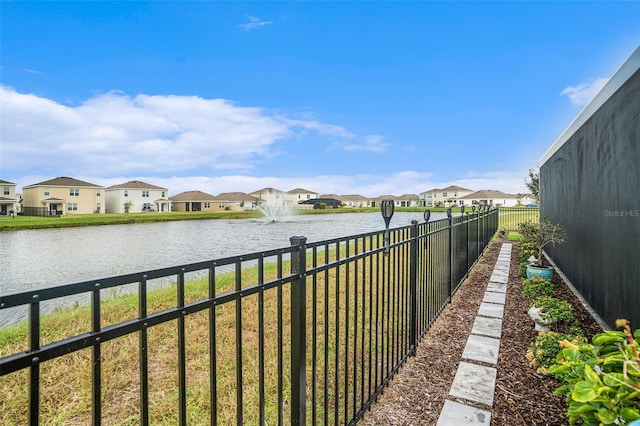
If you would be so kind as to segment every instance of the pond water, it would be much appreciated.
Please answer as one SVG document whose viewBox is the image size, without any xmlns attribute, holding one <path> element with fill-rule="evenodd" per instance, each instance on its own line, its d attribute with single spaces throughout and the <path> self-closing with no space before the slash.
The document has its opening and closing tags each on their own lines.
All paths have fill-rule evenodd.
<svg viewBox="0 0 640 426">
<path fill-rule="evenodd" d="M 101 226 L 0 232 L 0 258 L 3 262 L 0 274 L 0 295 L 54 286 L 120 274 L 167 267 L 289 246 L 289 238 L 296 235 L 305 236 L 308 242 L 312 242 L 352 235 L 384 229 L 384 221 L 380 213 L 342 213 L 342 214 L 296 215 L 283 216 L 277 223 L 263 219 L 177 221 L 146 224 Z M 408 226 L 412 220 L 424 221 L 422 213 L 395 212 L 389 227 Z M 14 322 L 25 315 L 0 310 L 0 326 Z M 446 217 L 445 213 L 433 213 L 431 221 Z"/>
</svg>

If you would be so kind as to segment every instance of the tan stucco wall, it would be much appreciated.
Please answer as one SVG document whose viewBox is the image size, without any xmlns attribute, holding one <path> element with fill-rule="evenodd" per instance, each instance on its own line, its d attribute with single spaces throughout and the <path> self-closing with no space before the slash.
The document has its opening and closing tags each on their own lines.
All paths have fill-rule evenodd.
<svg viewBox="0 0 640 426">
<path fill-rule="evenodd" d="M 62 214 L 93 214 L 100 202 L 100 214 L 105 213 L 105 188 L 95 187 L 73 187 L 37 186 L 23 189 L 23 206 L 28 207 L 48 207 L 42 200 L 53 198 L 61 199 L 58 206 L 57 210 L 62 211 Z M 68 203 L 77 203 L 77 211 L 68 211 Z M 80 191 L 78 196 L 70 196 L 70 188 L 76 188 Z M 45 195 L 45 189 L 49 190 L 48 195 Z M 101 196 L 96 196 L 99 189 Z"/>
</svg>

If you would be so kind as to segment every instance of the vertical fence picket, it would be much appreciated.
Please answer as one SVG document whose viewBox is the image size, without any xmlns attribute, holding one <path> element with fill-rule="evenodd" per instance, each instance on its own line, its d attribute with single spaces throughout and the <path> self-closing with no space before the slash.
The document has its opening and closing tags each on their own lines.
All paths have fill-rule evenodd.
<svg viewBox="0 0 640 426">
<path fill-rule="evenodd" d="M 293 252 L 291 256 L 291 273 L 296 276 L 291 285 L 291 402 L 291 425 L 306 425 L 306 419 L 306 252 L 306 237 L 292 237 L 289 242 L 296 247 L 297 252 Z"/>
<path fill-rule="evenodd" d="M 101 351 L 100 338 L 96 338 L 92 350 L 92 425 L 97 426 L 101 425 L 101 397 L 102 393 L 101 376 Z M 97 333 L 101 330 L 100 311 L 100 283 L 96 283 L 94 289 L 91 293 L 91 313 L 92 333 Z"/>
<path fill-rule="evenodd" d="M 140 424 L 145 426 L 149 424 L 149 399 L 148 354 L 148 330 L 144 322 L 143 327 L 139 333 L 139 366 L 140 388 Z M 143 275 L 138 284 L 138 319 L 144 321 L 147 316 L 147 275 Z"/>
</svg>

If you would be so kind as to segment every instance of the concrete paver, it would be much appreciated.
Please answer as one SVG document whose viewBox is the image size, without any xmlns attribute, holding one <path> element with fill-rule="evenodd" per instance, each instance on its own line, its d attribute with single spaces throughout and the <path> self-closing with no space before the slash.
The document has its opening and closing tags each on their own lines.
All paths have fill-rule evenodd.
<svg viewBox="0 0 640 426">
<path fill-rule="evenodd" d="M 504 305 L 506 296 L 507 295 L 503 292 L 494 292 L 486 291 L 484 296 L 483 298 L 483 302 L 498 304 L 500 304 Z"/>
<path fill-rule="evenodd" d="M 471 425 L 490 425 L 491 414 L 490 412 L 462 404 L 452 401 L 446 401 L 437 424 L 437 426 L 448 426 Z"/>
<path fill-rule="evenodd" d="M 497 364 L 498 358 L 498 353 L 500 345 L 500 340 L 496 338 L 475 335 L 471 334 L 467 341 L 462 357 L 466 359 L 480 361 L 492 364 Z"/>
<path fill-rule="evenodd" d="M 498 318 L 494 318 L 488 317 L 477 316 L 474 322 L 471 332 L 472 334 L 481 335 L 485 335 L 490 337 L 499 338 L 501 337 L 502 320 Z"/>
<path fill-rule="evenodd" d="M 490 303 L 486 303 L 482 302 L 478 311 L 478 315 L 496 318 L 503 318 L 504 310 L 504 306 Z"/>
<path fill-rule="evenodd" d="M 452 396 L 484 404 L 491 407 L 493 403 L 497 370 L 492 367 L 487 367 L 465 362 L 460 362 L 449 393 Z"/>
<path fill-rule="evenodd" d="M 502 283 L 492 283 L 490 282 L 487 287 L 487 291 L 493 292 L 497 292 L 506 293 L 507 287 L 507 285 Z"/>
</svg>

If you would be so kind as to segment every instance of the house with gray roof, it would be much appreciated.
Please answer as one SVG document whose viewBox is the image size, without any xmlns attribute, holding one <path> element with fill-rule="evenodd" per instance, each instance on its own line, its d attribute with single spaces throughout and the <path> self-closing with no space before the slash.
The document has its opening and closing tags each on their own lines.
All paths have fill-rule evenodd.
<svg viewBox="0 0 640 426">
<path fill-rule="evenodd" d="M 434 188 L 420 193 L 419 196 L 420 200 L 419 205 L 427 207 L 432 207 L 441 206 L 445 207 L 463 204 L 458 200 L 468 195 L 474 193 L 474 190 L 469 189 L 454 185 L 443 188 Z"/>
<path fill-rule="evenodd" d="M 171 212 L 171 201 L 168 197 L 168 189 L 136 180 L 111 186 L 106 189 L 106 213 L 113 213 L 152 212 L 150 211 Z"/>
<path fill-rule="evenodd" d="M 301 188 L 298 188 L 287 191 L 286 197 L 293 207 L 302 202 L 303 201 L 314 199 L 317 199 L 319 195 L 318 193 Z"/>
<path fill-rule="evenodd" d="M 218 209 L 223 210 L 241 211 L 246 210 L 254 210 L 258 208 L 259 199 L 251 195 L 241 192 L 229 192 L 225 193 L 222 193 L 216 196 Z"/>
<path fill-rule="evenodd" d="M 105 187 L 69 177 L 58 177 L 53 179 L 26 186 L 23 189 L 22 211 L 24 215 L 49 215 L 105 213 Z"/>
<path fill-rule="evenodd" d="M 208 211 L 220 210 L 218 204 L 218 199 L 213 195 L 196 190 L 192 191 L 186 191 L 170 197 L 169 198 L 172 203 L 172 211 L 183 212 Z"/>
<path fill-rule="evenodd" d="M 470 205 L 476 204 L 497 207 L 512 207 L 519 204 L 519 200 L 518 196 L 495 190 L 480 190 L 460 198 L 461 205 L 472 206 Z"/>
</svg>

